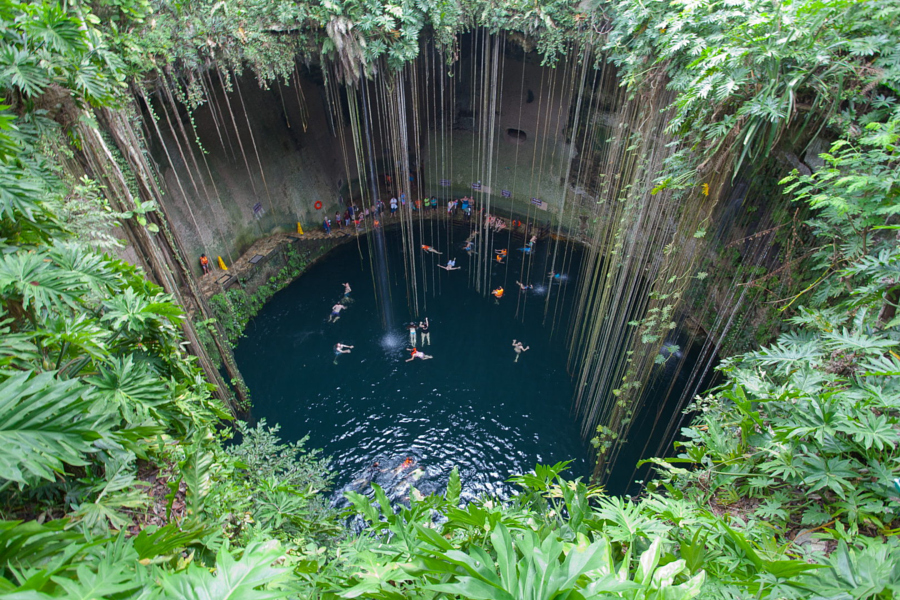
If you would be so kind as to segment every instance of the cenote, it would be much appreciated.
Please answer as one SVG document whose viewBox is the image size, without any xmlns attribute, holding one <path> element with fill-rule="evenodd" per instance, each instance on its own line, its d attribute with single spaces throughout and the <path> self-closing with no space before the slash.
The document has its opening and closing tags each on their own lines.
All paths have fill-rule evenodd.
<svg viewBox="0 0 900 600">
<path fill-rule="evenodd" d="M 499 300 L 477 291 L 472 283 L 479 255 L 468 255 L 463 248 L 469 229 L 464 225 L 447 226 L 430 223 L 415 234 L 416 242 L 435 246 L 442 254 L 423 253 L 420 265 L 420 319 L 429 318 L 432 344 L 418 347 L 434 359 L 405 362 L 410 356 L 407 326 L 413 319 L 408 305 L 402 257 L 403 241 L 398 227 L 385 233 L 393 328 L 385 330 L 373 279 L 369 245 L 364 236 L 337 247 L 271 300 L 249 324 L 235 355 L 254 397 L 253 418 L 281 426 L 280 436 L 289 441 L 309 436 L 308 447 L 323 449 L 336 475 L 332 499 L 339 504 L 345 491 L 367 492 L 370 482 L 379 483 L 393 500 L 404 501 L 413 487 L 425 494 L 443 490 L 453 467 L 460 469 L 464 499 L 483 494 L 508 495 L 514 489 L 505 481 L 512 475 L 530 471 L 537 463 L 550 464 L 570 459 L 569 476 L 587 478 L 591 472 L 591 453 L 572 411 L 573 379 L 567 370 L 569 313 L 572 309 L 574 279 L 548 286 L 554 243 L 549 237 L 538 243 L 532 255 L 514 249 L 524 246 L 524 236 L 503 234 L 511 251 L 505 264 L 491 264 L 490 289 L 503 285 L 507 293 Z M 647 436 L 657 439 L 663 434 L 649 426 L 658 419 L 665 423 L 673 411 L 652 398 L 641 416 L 634 446 L 628 448 L 606 485 L 611 492 L 627 492 Z M 331 307 L 342 298 L 344 281 L 352 286 L 351 300 L 337 322 L 328 323 Z M 577 273 L 583 252 L 575 244 L 567 245 L 566 273 Z M 663 395 L 676 373 L 666 372 L 649 394 Z M 515 363 L 514 338 L 530 348 Z M 335 356 L 333 348 L 337 342 L 353 346 L 351 353 Z M 534 290 L 520 291 L 516 281 L 525 278 L 528 273 Z M 448 272 L 440 267 L 453 257 L 461 269 Z"/>
</svg>

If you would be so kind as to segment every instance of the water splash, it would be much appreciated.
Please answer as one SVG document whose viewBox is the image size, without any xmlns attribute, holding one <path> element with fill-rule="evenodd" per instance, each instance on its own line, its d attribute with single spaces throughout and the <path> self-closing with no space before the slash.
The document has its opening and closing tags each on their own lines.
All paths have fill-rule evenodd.
<svg viewBox="0 0 900 600">
<path fill-rule="evenodd" d="M 380 340 L 380 344 L 383 349 L 387 351 L 396 350 L 404 347 L 408 338 L 407 336 L 396 332 L 387 332 Z"/>
</svg>

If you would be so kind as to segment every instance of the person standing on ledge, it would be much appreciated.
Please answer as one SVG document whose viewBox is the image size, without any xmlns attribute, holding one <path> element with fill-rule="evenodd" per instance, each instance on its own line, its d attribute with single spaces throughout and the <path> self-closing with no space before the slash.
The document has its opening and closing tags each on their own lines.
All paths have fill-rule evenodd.
<svg viewBox="0 0 900 600">
<path fill-rule="evenodd" d="M 335 357 L 334 360 L 334 364 L 337 364 L 337 358 L 342 354 L 346 353 L 350 353 L 352 348 L 355 346 L 349 345 L 345 345 L 341 343 L 337 343 L 334 347 L 334 353 Z"/>
<path fill-rule="evenodd" d="M 418 358 L 418 359 L 425 360 L 432 359 L 433 357 L 425 354 L 421 351 L 419 351 L 415 348 L 409 348 L 406 350 L 411 352 L 411 357 L 404 362 L 410 362 Z"/>
<path fill-rule="evenodd" d="M 419 323 L 419 333 L 420 337 L 421 345 L 430 345 L 430 341 L 429 322 L 427 316 L 424 321 Z"/>
<path fill-rule="evenodd" d="M 344 305 L 340 304 L 335 304 L 332 308 L 331 314 L 328 320 L 329 323 L 336 322 L 340 317 L 340 312 L 348 307 Z"/>
<path fill-rule="evenodd" d="M 203 274 L 205 275 L 210 273 L 209 260 L 205 254 L 201 254 L 200 259 L 200 263 Z"/>
<path fill-rule="evenodd" d="M 521 353 L 530 349 L 530 347 L 524 347 L 522 343 L 514 339 L 512 344 L 513 348 L 516 353 L 516 356 L 514 362 L 518 362 Z"/>
</svg>

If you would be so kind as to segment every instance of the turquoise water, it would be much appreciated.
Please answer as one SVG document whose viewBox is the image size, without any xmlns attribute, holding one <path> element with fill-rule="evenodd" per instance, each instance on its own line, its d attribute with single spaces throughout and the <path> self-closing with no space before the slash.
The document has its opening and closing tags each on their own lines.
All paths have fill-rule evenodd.
<svg viewBox="0 0 900 600">
<path fill-rule="evenodd" d="M 337 474 L 334 493 L 337 501 L 345 489 L 366 493 L 372 480 L 382 486 L 394 500 L 404 500 L 413 486 L 424 493 L 443 490 L 453 466 L 460 470 L 464 498 L 484 493 L 505 495 L 511 492 L 507 477 L 532 470 L 535 464 L 572 460 L 570 476 L 588 476 L 590 471 L 588 450 L 570 413 L 573 391 L 566 369 L 565 325 L 558 324 L 551 338 L 553 314 L 565 316 L 575 286 L 554 286 L 548 325 L 544 326 L 544 297 L 531 291 L 520 297 L 515 281 L 529 260 L 538 279 L 546 279 L 549 243 L 540 243 L 534 257 L 510 250 L 509 264 L 492 267 L 491 286 L 504 285 L 508 293 L 498 303 L 469 286 L 472 265 L 462 247 L 467 231 L 460 227 L 449 230 L 430 224 L 425 226 L 425 242 L 443 251 L 443 255 L 424 254 L 424 274 L 419 276 L 421 318 L 429 317 L 432 344 L 420 348 L 434 359 L 408 362 L 406 323 L 413 319 L 407 306 L 399 232 L 386 233 L 395 328 L 385 332 L 375 296 L 367 245 L 351 243 L 336 249 L 285 290 L 277 294 L 248 326 L 245 337 L 236 350 L 236 358 L 254 397 L 253 418 L 280 424 L 282 438 L 293 441 L 309 434 L 308 447 L 323 449 Z M 351 302 L 336 323 L 327 323 L 332 306 L 341 298 L 344 281 L 352 286 Z M 529 348 L 516 364 L 511 340 L 521 340 Z M 455 255 L 460 270 L 448 272 L 435 267 Z M 335 357 L 333 347 L 337 342 L 354 346 L 351 353 Z M 502 240 L 513 249 L 524 244 L 523 237 Z M 566 266 L 571 273 L 577 272 L 577 262 Z M 540 290 L 545 281 L 533 281 Z"/>
</svg>

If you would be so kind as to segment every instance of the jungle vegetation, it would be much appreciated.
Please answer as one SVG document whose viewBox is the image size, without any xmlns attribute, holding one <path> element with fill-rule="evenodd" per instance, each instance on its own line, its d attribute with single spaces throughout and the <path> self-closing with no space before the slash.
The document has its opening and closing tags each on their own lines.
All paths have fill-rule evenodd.
<svg viewBox="0 0 900 600">
<path fill-rule="evenodd" d="M 0 81 L 5 100 L 0 110 L 0 558 L 0 597 L 21 599 L 226 598 L 594 598 L 891 598 L 900 587 L 898 422 L 900 418 L 900 249 L 898 243 L 900 107 L 900 4 L 886 1 L 617 1 L 596 3 L 457 0 L 191 1 L 103 0 L 72 2 L 1 0 Z M 804 224 L 810 281 L 780 305 L 783 333 L 768 345 L 723 361 L 723 384 L 695 402 L 696 418 L 685 428 L 674 458 L 654 460 L 659 470 L 638 499 L 611 497 L 584 481 L 565 479 L 565 464 L 543 466 L 513 479 L 521 493 L 506 501 L 488 498 L 462 505 L 456 473 L 442 496 L 411 495 L 408 506 L 392 506 L 376 485 L 371 498 L 351 493 L 352 514 L 335 515 L 320 495 L 330 484 L 326 458 L 278 439 L 276 426 L 237 423 L 185 344 L 183 309 L 138 269 L 107 253 L 120 225 L 162 230 L 146 216 L 154 207 L 113 211 L 96 182 L 73 176 L 82 144 L 73 116 L 124 106 L 131 85 L 181 69 L 199 69 L 213 60 L 227 69 L 251 69 L 264 81 L 293 70 L 296 56 L 338 61 L 348 79 L 374 68 L 393 68 L 417 52 L 419 36 L 432 35 L 450 48 L 457 33 L 475 25 L 527 35 L 551 62 L 568 43 L 589 31 L 600 36 L 625 85 L 638 94 L 643 86 L 666 85 L 676 93 L 673 129 L 687 145 L 659 185 L 689 187 L 713 158 L 734 165 L 765 158 L 779 144 L 800 143 L 817 133 L 832 142 L 821 169 L 787 176 L 781 192 L 812 215 Z"/>
</svg>

